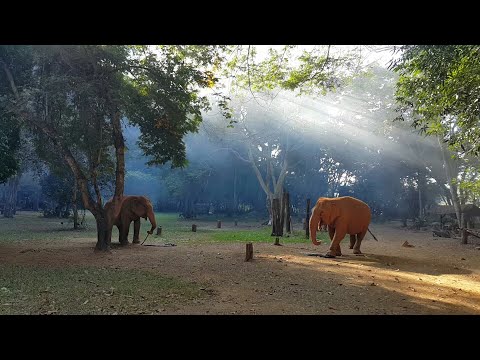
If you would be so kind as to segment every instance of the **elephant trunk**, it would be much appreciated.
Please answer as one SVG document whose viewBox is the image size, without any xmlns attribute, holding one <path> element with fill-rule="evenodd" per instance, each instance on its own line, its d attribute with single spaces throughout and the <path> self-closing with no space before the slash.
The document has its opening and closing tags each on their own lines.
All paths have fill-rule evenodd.
<svg viewBox="0 0 480 360">
<path fill-rule="evenodd" d="M 148 212 L 148 218 L 151 224 L 151 230 L 149 232 L 151 235 L 157 226 L 153 209 L 154 208 L 150 206 Z"/>
<path fill-rule="evenodd" d="M 320 223 L 321 219 L 319 214 L 316 210 L 316 208 L 314 208 L 312 212 L 312 214 L 309 221 L 309 226 L 310 238 L 313 244 L 316 245 L 320 245 L 321 243 L 316 240 L 316 236 L 317 230 L 320 226 L 321 225 Z"/>
</svg>

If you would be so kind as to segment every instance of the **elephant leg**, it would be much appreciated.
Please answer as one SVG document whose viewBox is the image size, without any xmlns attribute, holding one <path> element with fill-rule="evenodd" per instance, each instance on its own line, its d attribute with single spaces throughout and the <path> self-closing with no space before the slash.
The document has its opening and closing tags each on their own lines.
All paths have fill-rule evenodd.
<svg viewBox="0 0 480 360">
<path fill-rule="evenodd" d="M 123 241 L 124 243 L 122 232 L 122 228 L 121 224 L 117 224 L 116 226 L 118 230 L 119 234 L 119 242 L 121 245 Z"/>
<path fill-rule="evenodd" d="M 134 229 L 133 242 L 131 243 L 137 244 L 135 243 L 140 243 L 139 237 L 140 225 L 140 218 L 139 218 L 135 220 L 134 221 Z"/>
<path fill-rule="evenodd" d="M 356 254 L 362 254 L 362 252 L 360 250 L 361 243 L 366 234 L 367 230 L 366 230 L 358 234 L 357 235 L 357 239 L 353 248 L 353 253 Z"/>
<path fill-rule="evenodd" d="M 351 234 L 350 237 L 350 247 L 348 248 L 353 249 L 357 239 L 356 236 L 356 234 Z"/>
<path fill-rule="evenodd" d="M 340 243 L 346 235 L 346 229 L 341 227 L 336 227 L 335 229 L 335 233 L 329 250 L 326 254 L 325 257 L 330 258 L 332 258 L 336 256 L 341 256 L 341 252 Z"/>
<path fill-rule="evenodd" d="M 120 231 L 120 243 L 123 245 L 127 245 L 128 243 L 128 238 L 130 223 L 128 222 L 122 222 L 121 228 Z"/>
<path fill-rule="evenodd" d="M 335 233 L 335 228 L 328 226 L 329 236 L 332 243 Z M 340 256 L 342 255 L 341 250 L 339 245 L 336 247 L 334 252 L 335 256 Z"/>
<path fill-rule="evenodd" d="M 334 236 L 335 232 L 335 228 L 334 228 L 330 226 L 328 226 L 329 236 L 330 240 L 333 241 Z"/>
</svg>

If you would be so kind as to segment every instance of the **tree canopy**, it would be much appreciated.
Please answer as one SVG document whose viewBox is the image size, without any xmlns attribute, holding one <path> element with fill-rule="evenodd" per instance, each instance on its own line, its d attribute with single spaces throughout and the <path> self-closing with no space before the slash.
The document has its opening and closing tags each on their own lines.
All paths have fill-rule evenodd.
<svg viewBox="0 0 480 360">
<path fill-rule="evenodd" d="M 480 97 L 480 46 L 476 45 L 408 45 L 400 48 L 400 57 L 391 64 L 393 70 L 399 74 L 399 79 L 397 84 L 396 97 L 399 104 L 400 118 L 410 115 L 413 119 L 413 125 L 428 134 L 440 134 L 454 148 L 464 153 L 471 153 L 478 157 L 480 150 L 480 129 L 479 125 L 480 111 L 478 102 Z"/>
</svg>

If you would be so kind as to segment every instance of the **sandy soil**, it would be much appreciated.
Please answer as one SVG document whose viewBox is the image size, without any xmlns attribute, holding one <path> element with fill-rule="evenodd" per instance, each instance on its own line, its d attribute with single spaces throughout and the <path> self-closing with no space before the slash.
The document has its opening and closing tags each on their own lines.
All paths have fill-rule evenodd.
<svg viewBox="0 0 480 360">
<path fill-rule="evenodd" d="M 205 300 L 196 300 L 186 305 L 170 304 L 163 309 L 162 314 L 480 314 L 480 252 L 477 248 L 479 239 L 471 239 L 471 244 L 461 245 L 459 239 L 433 238 L 431 232 L 403 230 L 397 224 L 379 225 L 373 224 L 372 229 L 380 242 L 375 242 L 368 233 L 362 245 L 363 256 L 354 256 L 348 246 L 347 237 L 341 244 L 344 256 L 333 259 L 305 255 L 312 252 L 325 253 L 328 245 L 315 246 L 311 244 L 286 244 L 282 246 L 254 243 L 254 261 L 245 262 L 245 244 L 179 244 L 174 247 L 160 247 L 133 245 L 126 247 L 115 246 L 110 253 L 93 252 L 94 239 L 77 239 L 73 242 L 40 242 L 33 246 L 29 244 L 1 245 L 0 262 L 15 264 L 50 266 L 100 266 L 144 269 L 160 274 L 208 284 L 203 290 L 208 294 Z M 401 247 L 406 240 L 415 247 Z"/>
</svg>

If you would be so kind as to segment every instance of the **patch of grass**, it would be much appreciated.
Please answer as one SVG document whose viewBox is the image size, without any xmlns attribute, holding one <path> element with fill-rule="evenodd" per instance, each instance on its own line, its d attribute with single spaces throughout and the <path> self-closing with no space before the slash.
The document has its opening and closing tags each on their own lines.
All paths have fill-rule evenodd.
<svg viewBox="0 0 480 360">
<path fill-rule="evenodd" d="M 252 230 L 242 230 L 215 232 L 210 235 L 211 241 L 220 242 L 275 242 L 275 237 L 271 235 L 271 227 Z M 286 236 L 287 234 L 280 238 L 280 242 L 289 243 L 308 243 L 311 241 L 305 238 L 305 231 L 294 231 L 290 236 Z M 327 233 L 317 233 L 317 239 L 324 240 L 328 238 Z"/>
<path fill-rule="evenodd" d="M 0 315 L 5 314 L 110 314 L 161 313 L 165 305 L 183 303 L 194 300 L 207 297 L 208 293 L 200 289 L 201 285 L 187 282 L 174 278 L 161 276 L 150 272 L 138 270 L 84 267 L 68 268 L 55 268 L 33 267 L 10 265 L 0 265 Z"/>
<path fill-rule="evenodd" d="M 86 216 L 87 227 L 77 230 L 73 230 L 73 223 L 70 219 L 50 218 L 45 218 L 38 212 L 19 212 L 12 218 L 8 218 L 0 217 L 0 242 L 30 241 L 35 240 L 66 240 L 74 238 L 96 237 L 96 225 L 93 216 Z"/>
<path fill-rule="evenodd" d="M 155 213 L 157 226 L 162 226 L 162 234 L 159 238 L 155 233 L 147 238 L 146 244 L 151 244 L 169 242 L 180 243 L 196 242 L 194 243 L 209 242 L 274 242 L 275 238 L 271 236 L 271 226 L 266 226 L 261 228 L 255 227 L 250 229 L 216 228 L 216 220 L 222 220 L 225 224 L 233 223 L 234 218 L 223 218 L 213 215 L 203 216 L 202 218 L 187 220 L 179 218 L 177 213 Z M 73 223 L 67 219 L 45 218 L 39 213 L 31 212 L 20 212 L 12 219 L 0 218 L 0 243 L 40 241 L 58 241 L 71 242 L 77 239 L 92 238 L 92 243 L 96 243 L 96 227 L 95 220 L 92 214 L 87 212 L 86 219 L 87 227 L 80 230 L 73 230 Z M 301 230 L 295 230 L 289 237 L 285 236 L 279 240 L 285 243 L 307 243 L 311 240 L 305 239 L 305 232 Z M 141 219 L 140 240 L 142 243 L 146 236 L 146 231 L 150 229 L 150 224 L 147 220 Z M 317 239 L 330 243 L 327 232 L 317 232 Z M 194 234 L 191 230 L 191 223 L 206 222 L 212 225 L 200 225 Z M 258 220 L 237 218 L 244 224 L 258 225 Z M 112 243 L 118 243 L 118 230 L 114 225 L 112 233 Z M 133 222 L 129 232 L 129 242 L 133 239 Z"/>
</svg>

